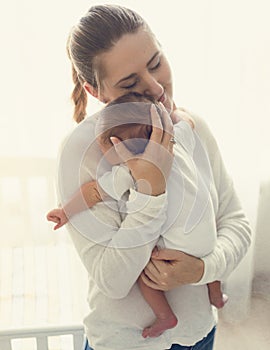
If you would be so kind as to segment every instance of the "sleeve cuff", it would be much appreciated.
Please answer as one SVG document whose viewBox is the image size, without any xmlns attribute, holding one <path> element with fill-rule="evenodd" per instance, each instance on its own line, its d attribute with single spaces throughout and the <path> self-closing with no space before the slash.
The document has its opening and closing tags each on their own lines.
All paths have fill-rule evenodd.
<svg viewBox="0 0 270 350">
<path fill-rule="evenodd" d="M 208 283 L 210 283 L 216 280 L 214 277 L 215 273 L 215 269 L 211 261 L 211 259 L 210 254 L 206 256 L 201 258 L 200 258 L 204 263 L 204 271 L 202 277 L 199 282 L 192 284 L 195 285 L 204 285 Z"/>
<path fill-rule="evenodd" d="M 127 167 L 121 166 L 114 166 L 111 171 L 107 172 L 102 176 L 98 179 L 98 182 L 101 187 L 108 195 L 114 199 L 119 201 L 125 192 L 129 190 L 130 188 L 134 188 L 135 187 L 133 178 L 132 177 Z"/>
<path fill-rule="evenodd" d="M 131 188 L 130 191 L 129 199 L 127 203 L 127 213 L 135 213 L 135 212 L 144 210 L 146 208 L 151 208 L 152 211 L 156 212 L 156 211 L 161 209 L 165 206 L 167 206 L 167 191 L 163 194 L 156 196 L 152 196 L 148 195 L 138 192 Z"/>
</svg>

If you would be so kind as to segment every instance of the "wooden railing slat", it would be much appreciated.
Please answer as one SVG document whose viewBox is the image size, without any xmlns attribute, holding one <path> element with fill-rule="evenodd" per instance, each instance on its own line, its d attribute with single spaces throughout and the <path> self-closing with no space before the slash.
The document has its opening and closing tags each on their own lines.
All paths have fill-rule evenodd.
<svg viewBox="0 0 270 350">
<path fill-rule="evenodd" d="M 0 338 L 0 349 L 7 350 L 12 350 L 11 344 L 11 340 L 7 339 L 3 339 L 2 341 Z"/>
<path fill-rule="evenodd" d="M 37 347 L 38 350 L 48 350 L 48 338 L 45 336 L 41 337 L 36 337 Z"/>
<path fill-rule="evenodd" d="M 12 339 L 36 338 L 37 346 L 37 350 L 48 350 L 48 337 L 52 336 L 71 335 L 73 336 L 73 340 L 74 350 L 81 350 L 83 345 L 84 331 L 83 327 L 80 325 L 70 325 L 72 326 L 54 327 L 48 327 L 32 329 L 30 328 L 23 329 L 5 330 L 0 330 L 0 349 L 8 350 L 12 350 L 11 343 Z"/>
</svg>

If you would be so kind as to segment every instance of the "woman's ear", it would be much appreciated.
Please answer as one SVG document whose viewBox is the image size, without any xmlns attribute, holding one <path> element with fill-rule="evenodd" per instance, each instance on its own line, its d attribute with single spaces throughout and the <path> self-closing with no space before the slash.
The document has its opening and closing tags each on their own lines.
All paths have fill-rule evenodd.
<svg viewBox="0 0 270 350">
<path fill-rule="evenodd" d="M 93 97 L 98 98 L 98 92 L 97 88 L 95 88 L 90 84 L 88 82 L 84 82 L 83 86 L 86 91 L 93 96 Z"/>
<path fill-rule="evenodd" d="M 93 87 L 92 85 L 87 82 L 84 82 L 83 86 L 86 91 L 94 97 L 101 101 L 101 102 L 106 103 L 108 102 L 106 98 L 101 94 L 99 94 L 98 89 Z"/>
</svg>

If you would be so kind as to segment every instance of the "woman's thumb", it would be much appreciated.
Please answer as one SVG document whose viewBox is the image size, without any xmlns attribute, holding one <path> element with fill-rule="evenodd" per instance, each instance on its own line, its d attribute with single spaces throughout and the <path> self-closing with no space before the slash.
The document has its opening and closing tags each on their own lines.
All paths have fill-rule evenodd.
<svg viewBox="0 0 270 350">
<path fill-rule="evenodd" d="M 170 249 L 163 249 L 159 250 L 154 250 L 151 256 L 151 258 L 158 260 L 178 260 L 181 253 L 181 252 L 176 250 Z"/>
</svg>

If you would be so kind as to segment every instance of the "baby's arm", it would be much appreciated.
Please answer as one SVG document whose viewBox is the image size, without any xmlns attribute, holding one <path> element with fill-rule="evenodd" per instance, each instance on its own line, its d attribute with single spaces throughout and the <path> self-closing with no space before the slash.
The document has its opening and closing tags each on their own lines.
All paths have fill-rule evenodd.
<svg viewBox="0 0 270 350">
<path fill-rule="evenodd" d="M 102 201 L 102 196 L 106 195 L 105 194 L 98 185 L 96 181 L 92 181 L 84 184 L 81 187 L 65 205 L 63 208 L 64 209 L 68 216 L 72 216 L 82 211 L 92 207 L 97 203 Z"/>
<path fill-rule="evenodd" d="M 97 181 L 93 181 L 83 184 L 80 188 L 63 208 L 65 212 L 68 217 L 72 216 L 87 209 L 92 207 L 99 202 L 103 201 L 107 198 L 110 197 L 118 201 L 124 193 L 130 188 L 134 187 L 134 182 L 128 168 L 122 165 L 123 166 L 113 166 L 111 171 L 109 171 L 102 175 Z"/>
<path fill-rule="evenodd" d="M 99 188 L 104 192 L 100 194 L 106 193 L 110 197 L 118 201 L 121 199 L 123 194 L 132 188 L 135 188 L 134 180 L 131 175 L 129 171 L 128 167 L 123 164 L 119 165 L 114 165 L 111 170 L 102 175 L 98 180 Z"/>
<path fill-rule="evenodd" d="M 68 220 L 66 215 L 63 209 L 64 208 L 58 208 L 50 211 L 47 215 L 47 220 L 50 221 L 55 222 L 57 225 L 54 226 L 54 230 L 55 230 L 61 227 L 65 224 L 66 224 Z"/>
<path fill-rule="evenodd" d="M 114 166 L 111 171 L 106 173 L 100 177 L 98 181 L 91 181 L 83 184 L 80 188 L 66 204 L 62 208 L 54 209 L 47 214 L 47 220 L 55 222 L 57 224 L 54 228 L 54 230 L 58 229 L 68 222 L 68 218 L 93 206 L 104 199 L 109 196 L 117 200 L 119 200 L 126 191 L 134 186 L 134 182 L 127 168 L 122 166 Z"/>
<path fill-rule="evenodd" d="M 92 207 L 99 202 L 101 202 L 106 194 L 98 185 L 96 181 L 91 181 L 83 184 L 80 188 L 66 204 L 61 208 L 54 209 L 50 211 L 47 215 L 47 220 L 58 224 L 54 227 L 54 231 L 55 230 L 61 227 L 68 222 L 68 218 L 80 212 Z"/>
</svg>

